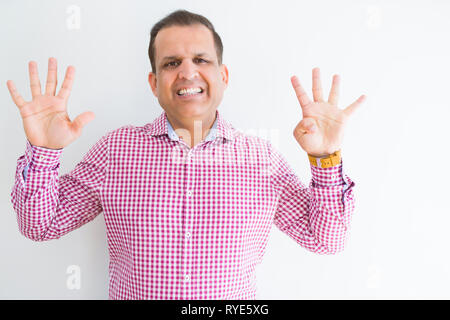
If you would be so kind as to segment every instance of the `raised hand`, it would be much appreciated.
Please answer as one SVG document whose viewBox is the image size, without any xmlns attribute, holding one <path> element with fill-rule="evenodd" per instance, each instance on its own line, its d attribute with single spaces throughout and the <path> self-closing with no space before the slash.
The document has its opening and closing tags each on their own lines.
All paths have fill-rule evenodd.
<svg viewBox="0 0 450 320">
<path fill-rule="evenodd" d="M 324 101 L 321 84 L 319 67 L 313 70 L 313 97 L 314 101 L 311 101 L 296 76 L 291 77 L 291 81 L 302 109 L 303 118 L 296 127 L 294 131 L 294 137 L 303 149 L 309 154 L 313 156 L 320 157 L 328 155 L 340 150 L 343 137 L 345 124 L 349 118 L 364 101 L 366 97 L 363 95 L 345 109 L 338 109 L 338 98 L 339 92 L 340 78 L 337 74 L 333 78 L 332 87 L 330 92 L 328 101 Z"/>
<path fill-rule="evenodd" d="M 72 65 L 68 67 L 66 73 L 62 86 L 58 94 L 56 96 L 57 78 L 57 62 L 55 58 L 50 58 L 48 62 L 48 69 L 47 80 L 44 94 L 42 94 L 40 82 L 38 74 L 37 65 L 34 61 L 29 62 L 29 74 L 32 97 L 32 101 L 26 102 L 18 92 L 12 80 L 7 80 L 7 86 L 14 102 L 19 109 L 27 139 L 33 146 L 44 147 L 50 149 L 62 149 L 74 141 L 81 135 L 82 129 L 86 124 L 93 120 L 95 116 L 93 112 L 85 112 L 79 115 L 72 121 L 69 119 L 67 111 L 67 103 L 72 87 L 74 79 L 75 69 Z"/>
</svg>

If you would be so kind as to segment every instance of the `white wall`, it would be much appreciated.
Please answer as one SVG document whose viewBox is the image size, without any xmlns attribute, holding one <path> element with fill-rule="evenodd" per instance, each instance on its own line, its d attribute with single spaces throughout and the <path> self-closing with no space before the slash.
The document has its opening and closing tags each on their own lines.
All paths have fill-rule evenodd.
<svg viewBox="0 0 450 320">
<path fill-rule="evenodd" d="M 89 109 L 96 114 L 96 119 L 86 127 L 81 138 L 64 150 L 60 174 L 70 171 L 95 142 L 105 133 L 126 124 L 145 125 L 163 112 L 146 83 L 150 66 L 147 55 L 150 28 L 160 19 L 175 9 L 183 8 L 204 15 L 213 22 L 224 43 L 224 62 L 230 70 L 230 84 L 219 110 L 238 129 L 263 135 L 268 132 L 277 133 L 268 136 L 290 163 L 304 182 L 308 183 L 311 176 L 306 155 L 293 138 L 292 131 L 301 118 L 301 111 L 290 82 L 290 76 L 296 74 L 310 93 L 312 67 L 321 67 L 325 90 L 329 90 L 333 73 L 342 76 L 341 104 L 343 108 L 364 93 L 369 99 L 348 124 L 343 149 L 345 171 L 356 183 L 357 208 L 353 220 L 350 239 L 346 251 L 336 256 L 319 256 L 308 252 L 274 227 L 264 260 L 258 271 L 259 299 L 338 299 L 450 298 L 450 245 L 448 197 L 449 168 L 450 104 L 449 100 L 450 48 L 448 37 L 450 26 L 450 1 L 292 1 L 288 0 L 166 1 L 42 1 L 0 1 L 0 79 L 0 99 L 3 109 L 0 119 L 0 172 L 1 176 L 0 191 L 0 299 L 107 299 L 108 277 L 108 253 L 103 216 L 58 240 L 37 244 L 20 235 L 10 197 L 17 159 L 25 152 L 25 135 L 18 110 L 9 97 L 5 81 L 12 78 L 25 99 L 30 98 L 27 62 L 35 59 L 38 63 L 41 81 L 45 81 L 48 56 L 56 56 L 59 64 L 59 79 L 63 78 L 67 65 L 73 65 L 77 68 L 76 78 L 69 104 L 69 115 L 73 117 Z M 67 287 L 67 268 L 74 265 L 81 269 L 81 288 L 72 290 Z M 73 19 L 74 9 L 80 8 L 79 25 Z"/>
</svg>

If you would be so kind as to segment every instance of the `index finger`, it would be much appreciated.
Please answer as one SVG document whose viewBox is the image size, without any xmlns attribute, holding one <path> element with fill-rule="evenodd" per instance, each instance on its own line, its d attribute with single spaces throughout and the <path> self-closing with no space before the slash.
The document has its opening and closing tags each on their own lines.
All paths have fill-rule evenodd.
<svg viewBox="0 0 450 320">
<path fill-rule="evenodd" d="M 301 85 L 297 77 L 296 76 L 292 76 L 294 77 L 291 77 L 291 82 L 294 89 L 296 93 L 298 99 L 302 108 L 311 103 L 311 101 L 308 96 L 307 94 Z"/>
<path fill-rule="evenodd" d="M 74 79 L 75 69 L 73 66 L 69 66 L 66 71 L 66 74 L 62 85 L 60 90 L 58 94 L 58 97 L 63 98 L 61 99 L 67 100 L 70 94 Z"/>
<path fill-rule="evenodd" d="M 29 70 L 30 84 L 32 95 L 33 98 L 39 95 L 41 95 L 41 87 L 38 73 L 37 64 L 35 61 L 30 61 L 29 64 Z"/>
</svg>

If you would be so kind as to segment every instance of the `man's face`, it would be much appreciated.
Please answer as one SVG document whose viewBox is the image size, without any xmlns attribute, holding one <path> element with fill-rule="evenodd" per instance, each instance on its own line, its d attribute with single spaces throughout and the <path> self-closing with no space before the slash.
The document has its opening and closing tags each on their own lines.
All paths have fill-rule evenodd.
<svg viewBox="0 0 450 320">
<path fill-rule="evenodd" d="M 162 29 L 158 34 L 155 40 L 155 60 L 156 74 L 149 73 L 149 82 L 153 92 L 160 104 L 167 114 L 179 120 L 188 120 L 207 119 L 212 117 L 221 101 L 228 82 L 228 71 L 225 65 L 219 66 L 212 33 L 204 25 L 195 25 L 191 26 L 174 26 Z M 181 89 L 194 89 L 194 91 L 187 91 Z"/>
</svg>

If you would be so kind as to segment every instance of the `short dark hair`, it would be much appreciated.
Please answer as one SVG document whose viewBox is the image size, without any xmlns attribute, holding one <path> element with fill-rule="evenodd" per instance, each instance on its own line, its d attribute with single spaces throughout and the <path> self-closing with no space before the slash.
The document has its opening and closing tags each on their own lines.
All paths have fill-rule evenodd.
<svg viewBox="0 0 450 320">
<path fill-rule="evenodd" d="M 155 41 L 156 37 L 160 30 L 173 26 L 190 26 L 198 24 L 202 25 L 208 28 L 212 33 L 214 39 L 215 47 L 219 65 L 222 65 L 223 51 L 223 46 L 222 41 L 220 37 L 215 30 L 214 26 L 208 19 L 201 15 L 197 14 L 184 10 L 177 10 L 168 15 L 154 25 L 151 31 L 151 37 L 148 52 L 152 69 L 152 72 L 156 74 L 155 55 Z"/>
</svg>

